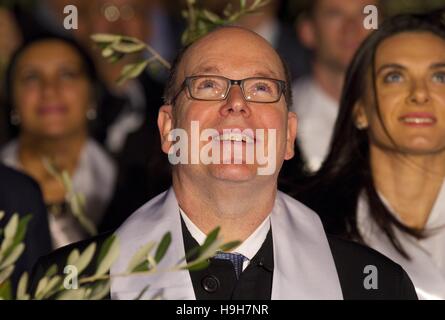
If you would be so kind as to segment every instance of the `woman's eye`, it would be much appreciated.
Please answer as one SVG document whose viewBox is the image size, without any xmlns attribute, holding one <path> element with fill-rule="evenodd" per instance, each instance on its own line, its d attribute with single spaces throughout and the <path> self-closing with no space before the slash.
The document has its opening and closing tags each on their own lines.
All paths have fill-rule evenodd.
<svg viewBox="0 0 445 320">
<path fill-rule="evenodd" d="M 60 77 L 61 79 L 65 79 L 69 80 L 73 79 L 77 77 L 77 73 L 73 71 L 63 71 L 60 73 Z"/>
<path fill-rule="evenodd" d="M 403 79 L 402 75 L 399 73 L 390 73 L 384 77 L 384 82 L 387 83 L 397 83 L 402 81 Z"/>
<path fill-rule="evenodd" d="M 25 83 L 32 83 L 39 80 L 39 76 L 36 74 L 27 74 L 22 77 L 22 81 Z"/>
<path fill-rule="evenodd" d="M 438 72 L 433 75 L 433 81 L 436 82 L 441 83 L 445 83 L 445 72 Z"/>
</svg>

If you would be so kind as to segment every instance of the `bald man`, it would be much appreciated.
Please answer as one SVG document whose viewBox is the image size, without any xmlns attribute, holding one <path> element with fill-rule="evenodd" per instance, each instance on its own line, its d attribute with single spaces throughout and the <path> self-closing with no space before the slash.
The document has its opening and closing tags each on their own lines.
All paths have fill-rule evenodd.
<svg viewBox="0 0 445 320">
<path fill-rule="evenodd" d="M 217 226 L 221 227 L 220 235 L 227 241 L 240 240 L 241 244 L 230 253 L 217 253 L 206 269 L 198 271 L 182 271 L 144 276 L 115 277 L 111 283 L 110 298 L 115 299 L 133 299 L 149 285 L 144 297 L 149 298 L 161 291 L 164 299 L 415 299 L 416 295 L 411 282 L 401 267 L 374 251 L 355 244 L 327 236 L 317 215 L 305 206 L 277 190 L 277 177 L 283 161 L 293 157 L 297 126 L 297 116 L 289 110 L 291 100 L 288 74 L 278 54 L 263 38 L 248 30 L 236 27 L 225 27 L 210 33 L 185 49 L 174 63 L 165 93 L 165 103 L 160 110 L 158 120 L 162 150 L 168 154 L 173 167 L 173 182 L 171 188 L 150 201 L 132 215 L 116 232 L 120 242 L 120 255 L 110 271 L 112 277 L 125 271 L 131 258 L 140 247 L 151 241 L 159 241 L 166 231 L 172 232 L 172 243 L 159 268 L 175 265 L 191 249 L 203 243 L 207 234 Z M 37 270 L 37 275 L 54 262 L 63 267 L 70 250 L 84 247 L 93 241 L 102 242 L 106 235 L 66 248 L 40 260 Z"/>
</svg>

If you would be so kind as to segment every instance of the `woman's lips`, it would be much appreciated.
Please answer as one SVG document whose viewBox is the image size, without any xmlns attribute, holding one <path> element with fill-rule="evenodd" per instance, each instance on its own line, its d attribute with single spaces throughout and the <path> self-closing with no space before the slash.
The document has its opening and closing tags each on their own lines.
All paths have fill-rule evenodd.
<svg viewBox="0 0 445 320">
<path fill-rule="evenodd" d="M 38 114 L 43 116 L 52 115 L 59 115 L 66 114 L 68 110 L 65 106 L 61 105 L 46 105 L 44 106 L 40 106 L 37 110 Z"/>
<path fill-rule="evenodd" d="M 433 126 L 437 121 L 437 119 L 433 114 L 429 113 L 409 113 L 399 117 L 399 121 L 408 126 L 422 127 L 426 127 Z"/>
</svg>

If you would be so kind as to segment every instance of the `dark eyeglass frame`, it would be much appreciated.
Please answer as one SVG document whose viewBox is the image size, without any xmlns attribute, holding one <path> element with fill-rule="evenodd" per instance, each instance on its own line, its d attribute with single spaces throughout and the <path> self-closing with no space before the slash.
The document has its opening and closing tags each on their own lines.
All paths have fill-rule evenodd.
<svg viewBox="0 0 445 320">
<path fill-rule="evenodd" d="M 222 101 L 226 100 L 233 85 L 238 85 L 242 91 L 243 97 L 246 102 L 259 103 L 274 103 L 278 102 L 283 94 L 285 94 L 287 87 L 285 81 L 277 79 L 265 77 L 251 77 L 243 79 L 236 80 L 227 78 L 227 77 L 215 75 L 198 75 L 194 76 L 190 76 L 186 77 L 182 84 L 180 88 L 173 98 L 170 104 L 174 104 L 179 96 L 186 87 L 190 96 L 193 100 L 202 101 Z M 251 79 L 267 80 L 271 80 L 278 84 L 280 92 L 276 100 L 267 102 L 248 100 L 246 97 L 244 90 L 243 83 L 248 80 L 253 80 Z M 224 95 L 224 97 L 212 99 L 205 99 L 195 98 L 192 93 L 191 82 L 195 79 L 204 78 L 209 77 L 223 79 L 229 84 Z"/>
</svg>

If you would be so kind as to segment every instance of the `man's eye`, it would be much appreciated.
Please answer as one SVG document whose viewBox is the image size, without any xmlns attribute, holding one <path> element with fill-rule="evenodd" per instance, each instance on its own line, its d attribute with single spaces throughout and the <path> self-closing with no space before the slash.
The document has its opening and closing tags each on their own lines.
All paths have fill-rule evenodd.
<svg viewBox="0 0 445 320">
<path fill-rule="evenodd" d="M 384 82 L 387 83 L 397 83 L 402 81 L 403 79 L 402 75 L 400 73 L 396 72 L 391 72 L 393 73 L 390 73 L 384 77 Z"/>
<path fill-rule="evenodd" d="M 204 80 L 197 84 L 197 88 L 200 90 L 205 89 L 210 89 L 217 88 L 218 86 L 216 82 L 212 80 Z"/>
<path fill-rule="evenodd" d="M 257 83 L 253 86 L 253 90 L 256 92 L 266 92 L 268 93 L 272 91 L 271 86 L 269 84 L 265 83 Z"/>
<path fill-rule="evenodd" d="M 433 75 L 433 81 L 436 82 L 441 83 L 445 83 L 445 72 L 438 72 Z"/>
</svg>

